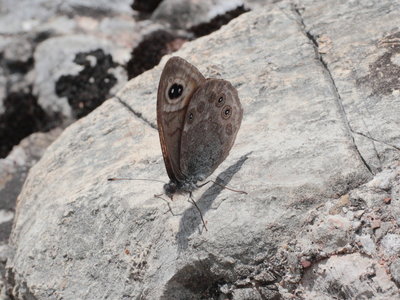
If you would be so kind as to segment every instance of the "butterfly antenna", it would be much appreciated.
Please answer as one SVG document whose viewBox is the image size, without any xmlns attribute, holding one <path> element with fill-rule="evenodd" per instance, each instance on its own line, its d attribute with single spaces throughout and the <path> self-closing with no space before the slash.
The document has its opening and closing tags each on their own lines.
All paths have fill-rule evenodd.
<svg viewBox="0 0 400 300">
<path fill-rule="evenodd" d="M 189 193 L 189 198 L 194 205 L 197 209 L 199 213 L 204 227 L 207 232 L 208 230 L 206 224 L 206 222 L 205 222 L 201 211 L 198 206 L 194 200 L 192 196 L 192 192 Z"/>
<path fill-rule="evenodd" d="M 197 185 L 197 188 L 203 187 L 204 186 L 211 182 L 214 184 L 215 184 L 219 186 L 224 189 L 225 189 L 242 194 L 249 194 L 246 192 L 241 190 L 237 190 L 221 184 L 213 180 L 210 180 L 200 185 Z"/>
<path fill-rule="evenodd" d="M 123 180 L 140 181 L 147 181 L 158 182 L 166 184 L 166 182 L 159 180 L 151 179 L 135 178 L 119 178 L 114 177 L 106 179 L 109 181 L 118 181 Z"/>
</svg>

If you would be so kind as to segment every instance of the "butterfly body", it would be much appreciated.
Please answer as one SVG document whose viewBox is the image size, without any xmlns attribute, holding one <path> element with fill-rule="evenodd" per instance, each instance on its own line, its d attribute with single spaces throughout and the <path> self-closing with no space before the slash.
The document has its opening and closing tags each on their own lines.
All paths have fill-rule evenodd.
<svg viewBox="0 0 400 300">
<path fill-rule="evenodd" d="M 178 191 L 190 192 L 197 188 L 197 182 L 202 181 L 210 175 L 227 156 L 234 142 L 241 123 L 243 112 L 237 92 L 230 82 L 220 79 L 207 79 L 192 65 L 180 57 L 172 57 L 167 63 L 161 75 L 157 99 L 157 120 L 161 146 L 165 164 L 170 181 L 164 188 L 167 194 L 171 195 Z"/>
</svg>

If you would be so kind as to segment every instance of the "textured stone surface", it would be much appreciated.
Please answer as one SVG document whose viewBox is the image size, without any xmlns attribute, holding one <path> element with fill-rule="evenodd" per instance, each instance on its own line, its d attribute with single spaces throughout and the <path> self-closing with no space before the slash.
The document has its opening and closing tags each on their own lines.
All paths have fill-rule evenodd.
<svg viewBox="0 0 400 300">
<path fill-rule="evenodd" d="M 14 298 L 34 297 L 38 299 L 97 299 L 102 298 L 125 299 L 223 299 L 292 298 L 302 294 L 307 299 L 323 299 L 327 294 L 346 299 L 353 296 L 392 299 L 400 292 L 393 280 L 397 274 L 391 249 L 398 249 L 391 236 L 399 236 L 400 174 L 398 143 L 399 137 L 399 102 L 394 93 L 379 96 L 386 104 L 377 102 L 376 94 L 364 83 L 373 81 L 374 65 L 382 54 L 397 48 L 381 48 L 376 41 L 396 33 L 399 5 L 389 1 L 380 1 L 335 3 L 331 2 L 303 1 L 296 5 L 283 1 L 260 10 L 244 14 L 213 34 L 186 44 L 177 54 L 197 66 L 205 76 L 228 79 L 238 90 L 245 113 L 236 142 L 229 156 L 210 178 L 217 176 L 229 186 L 247 191 L 248 195 L 237 194 L 216 185 L 205 186 L 193 194 L 207 222 L 208 232 L 203 229 L 198 212 L 185 195 L 177 195 L 172 203 L 152 196 L 162 192 L 162 183 L 143 181 L 106 181 L 110 177 L 144 178 L 167 181 L 155 123 L 156 94 L 159 77 L 166 58 L 155 68 L 131 80 L 118 94 L 89 115 L 67 128 L 31 171 L 18 200 L 17 213 L 11 240 L 12 256 L 8 262 L 8 278 Z M 364 104 L 369 114 L 359 113 Z M 388 88 L 394 85 L 388 78 Z M 362 119 L 369 121 L 364 128 Z"/>
<path fill-rule="evenodd" d="M 118 57 L 118 51 L 123 51 L 114 46 L 110 41 L 82 35 L 69 35 L 64 37 L 52 38 L 40 44 L 35 53 L 35 76 L 34 93 L 38 95 L 39 104 L 50 113 L 60 113 L 66 118 L 72 118 L 71 106 L 66 98 L 57 96 L 55 87 L 56 83 L 64 75 L 77 76 L 84 66 L 77 64 L 74 60 L 79 53 L 88 53 L 100 49 L 106 54 L 111 54 L 113 58 Z M 110 92 L 111 94 L 125 83 L 127 76 L 122 67 L 116 66 L 109 71 L 117 78 L 117 83 Z M 99 63 L 93 56 L 92 67 Z M 129 52 L 127 52 L 125 57 L 129 57 Z"/>
<path fill-rule="evenodd" d="M 62 130 L 60 129 L 55 129 L 47 133 L 34 133 L 20 142 L 19 145 L 15 146 L 9 155 L 5 158 L 0 160 L 0 248 L 0 300 L 8 300 L 5 294 L 6 289 L 4 287 L 5 265 L 8 258 L 12 256 L 12 249 L 8 245 L 8 241 L 15 213 L 15 206 L 16 200 L 31 167 L 40 159 L 48 145 L 56 139 Z"/>
<path fill-rule="evenodd" d="M 32 78 L 23 75 L 27 72 L 32 68 L 32 62 L 33 48 L 31 43 L 26 37 L 16 36 L 0 36 L 0 114 L 3 114 L 5 110 L 4 100 L 9 93 L 21 91 L 25 92 L 29 90 L 29 87 L 32 83 Z"/>
<path fill-rule="evenodd" d="M 396 259 L 390 266 L 390 270 L 392 277 L 394 281 L 397 285 L 398 287 L 400 284 L 400 259 Z"/>
<path fill-rule="evenodd" d="M 317 44 L 321 57 L 321 61 L 325 64 L 339 96 L 343 111 L 358 148 L 373 171 L 379 170 L 398 157 L 400 149 L 400 140 L 398 132 L 400 125 L 400 120 L 398 112 L 395 108 L 400 107 L 400 86 L 398 81 L 399 63 L 396 59 L 400 54 L 399 31 L 390 21 L 382 22 L 383 18 L 387 20 L 394 20 L 400 17 L 399 3 L 395 1 L 354 1 L 335 5 L 335 9 L 317 0 L 299 1 L 298 10 L 301 15 L 307 32 Z"/>
<path fill-rule="evenodd" d="M 374 260 L 363 256 L 359 254 L 349 254 L 342 256 L 334 256 L 319 264 L 306 272 L 303 279 L 306 284 L 306 291 L 302 296 L 306 299 L 351 299 L 350 296 L 354 299 L 396 299 L 398 295 L 398 289 L 387 275 L 383 266 L 376 264 Z"/>
<path fill-rule="evenodd" d="M 26 95 L 27 99 L 38 98 L 40 108 L 45 110 L 47 117 L 45 126 L 33 130 L 46 130 L 64 122 L 68 124 L 77 117 L 73 106 L 66 101 L 66 97 L 57 95 L 55 91 L 58 80 L 63 76 L 75 76 L 84 68 L 73 60 L 84 52 L 98 50 L 103 51 L 107 55 L 111 55 L 116 65 L 110 71 L 116 82 L 106 95 L 97 96 L 93 89 L 91 82 L 85 82 L 81 75 L 79 82 L 63 88 L 70 91 L 76 89 L 81 91 L 83 86 L 89 87 L 83 92 L 96 98 L 95 104 L 101 103 L 115 93 L 128 79 L 123 65 L 129 60 L 132 49 L 141 39 L 142 31 L 152 30 L 153 26 L 149 25 L 145 29 L 133 18 L 130 6 L 130 1 L 114 1 L 112 4 L 106 1 L 45 1 L 41 0 L 29 1 L 16 1 L 0 0 L 0 127 L 4 126 L 6 130 L 0 130 L 0 144 L 11 134 L 6 129 L 14 127 L 9 120 L 4 121 L 3 114 L 7 114 L 5 100 L 13 93 Z M 33 131 L 22 134 L 16 130 L 13 136 L 16 141 L 10 146 L 15 145 Z M 16 104 L 14 110 L 20 110 L 23 116 L 25 106 Z M 22 127 L 27 121 L 17 119 Z M 107 84 L 103 84 L 96 90 L 100 90 Z M 5 157 L 4 155 L 2 150 L 1 157 Z M 92 59 L 93 64 L 98 63 Z"/>
<path fill-rule="evenodd" d="M 124 67 L 130 58 L 132 49 L 138 44 L 143 35 L 161 27 L 153 22 L 147 21 L 140 22 L 134 19 L 130 5 L 132 1 L 115 1 L 111 3 L 104 1 L 77 1 L 73 0 L 63 1 L 16 1 L 0 0 L 0 133 L 1 157 L 5 157 L 10 149 L 30 133 L 37 130 L 47 130 L 61 124 L 69 124 L 76 118 L 85 114 L 120 89 L 127 80 L 127 73 Z M 93 51 L 103 51 L 105 56 L 112 55 L 112 67 L 96 66 L 98 62 L 94 56 L 90 61 L 94 70 L 115 80 L 109 89 L 102 81 L 102 76 L 90 77 L 88 68 L 76 62 L 76 58 Z M 63 81 L 61 97 L 57 91 L 59 80 L 66 77 L 73 80 Z M 43 113 L 44 108 L 45 114 L 34 114 L 36 109 Z M 30 123 L 41 124 L 35 127 Z M 86 73 L 83 77 L 81 71 Z M 76 111 L 83 107 L 82 111 Z M 35 103 L 38 98 L 39 104 Z"/>
<path fill-rule="evenodd" d="M 292 247 L 297 256 L 301 257 L 300 262 L 309 262 L 307 267 L 302 263 L 304 274 L 301 281 L 301 285 L 296 289 L 307 299 L 323 299 L 328 294 L 334 297 L 348 299 L 352 297 L 367 297 L 373 299 L 393 299 L 397 297 L 399 291 L 395 284 L 398 272 L 395 258 L 398 254 L 398 238 L 400 230 L 397 221 L 400 204 L 400 165 L 398 164 L 374 176 L 372 180 L 338 199 L 326 203 L 315 210 L 309 212 L 308 224 L 301 231 Z M 322 223 L 329 229 L 324 232 L 323 239 L 318 234 Z M 383 200 L 391 198 L 390 203 Z M 332 219 L 338 220 L 332 224 Z M 371 202 L 371 198 L 378 201 Z"/>
<path fill-rule="evenodd" d="M 12 221 L 14 214 L 15 202 L 30 168 L 40 159 L 48 145 L 57 138 L 57 136 L 61 133 L 61 129 L 55 129 L 47 133 L 35 133 L 21 141 L 19 145 L 14 147 L 11 153 L 5 158 L 0 160 L 0 236 L 0 244 L 7 243 L 9 234 L 11 230 Z"/>
<path fill-rule="evenodd" d="M 189 1 L 181 0 L 163 0 L 154 11 L 152 15 L 152 19 L 157 21 L 169 23 L 173 28 L 187 29 L 198 24 L 207 22 L 218 15 L 224 14 L 228 11 L 233 10 L 239 6 L 243 5 L 243 0 L 234 0 L 230 1 L 218 0 Z"/>
</svg>

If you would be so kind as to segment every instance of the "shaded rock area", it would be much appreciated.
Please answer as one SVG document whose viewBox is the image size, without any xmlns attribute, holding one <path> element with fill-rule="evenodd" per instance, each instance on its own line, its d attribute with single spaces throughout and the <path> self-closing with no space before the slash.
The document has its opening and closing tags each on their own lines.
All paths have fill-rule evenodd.
<svg viewBox="0 0 400 300">
<path fill-rule="evenodd" d="M 190 27 L 189 30 L 191 32 L 197 37 L 201 37 L 202 36 L 207 35 L 217 30 L 222 26 L 228 23 L 233 19 L 248 11 L 250 11 L 243 6 L 244 5 L 241 5 L 223 14 L 220 14 L 214 17 L 210 20 L 206 22 Z"/>
<path fill-rule="evenodd" d="M 7 259 L 5 292 L 14 299 L 354 299 L 395 299 L 399 296 L 400 218 L 400 101 L 396 78 L 398 21 L 400 17 L 400 5 L 391 1 L 333 1 L 300 0 L 274 2 L 261 9 L 258 0 L 251 3 L 259 9 L 242 14 L 212 34 L 186 43 L 175 53 L 197 66 L 205 76 L 228 79 L 237 88 L 244 110 L 243 123 L 232 151 L 211 177 L 228 186 L 247 191 L 247 195 L 235 193 L 216 184 L 209 184 L 194 192 L 194 198 L 207 223 L 208 231 L 204 230 L 198 211 L 187 199 L 187 195 L 176 195 L 173 201 L 157 198 L 154 194 L 162 193 L 162 183 L 145 181 L 106 181 L 111 177 L 143 178 L 168 181 L 160 149 L 155 117 L 157 86 L 162 69 L 168 58 L 164 56 L 158 66 L 105 93 L 113 96 L 79 121 L 69 126 L 31 169 L 19 197 L 9 245 L 0 254 L 3 262 Z M 75 42 L 83 53 L 74 73 L 94 71 L 90 53 L 111 55 L 103 73 L 121 74 L 119 52 L 107 41 L 100 47 L 82 50 L 84 43 Z M 196 19 L 185 16 L 169 25 L 187 29 L 202 22 L 202 4 L 211 3 L 215 5 L 209 16 L 216 17 L 220 1 L 205 1 L 197 7 L 194 1 L 186 6 L 200 9 Z M 152 13 L 151 22 L 175 9 L 172 1 L 162 1 Z M 62 47 L 50 47 L 48 39 L 37 48 L 58 50 L 49 60 L 61 61 Z M 78 58 L 74 51 L 68 50 L 69 64 Z M 69 102 L 57 99 L 55 108 Z M 87 42 L 95 47 L 97 39 L 93 38 Z M 79 101 L 79 92 L 70 98 Z M 71 39 L 84 40 L 75 34 Z"/>
<path fill-rule="evenodd" d="M 152 12 L 152 20 L 164 24 L 168 30 L 164 29 L 157 30 L 145 35 L 140 43 L 131 53 L 131 58 L 127 64 L 128 78 L 130 79 L 157 65 L 160 61 L 162 56 L 175 52 L 182 46 L 184 42 L 212 33 L 243 13 L 250 10 L 244 6 L 243 1 L 222 1 L 216 0 L 199 2 L 182 0 L 165 0 L 160 3 L 135 1 L 131 7 L 137 7 L 139 11 Z"/>
<path fill-rule="evenodd" d="M 47 126 L 50 122 L 49 118 L 41 107 L 38 105 L 37 100 L 31 93 L 13 92 L 8 94 L 3 103 L 4 105 L 4 112 L 0 116 L 0 140 L 3 141 L 0 147 L 0 157 L 4 157 L 9 153 L 13 146 L 19 143 L 22 138 L 37 131 L 46 130 Z"/>
<path fill-rule="evenodd" d="M 134 0 L 131 6 L 134 10 L 141 12 L 149 13 L 153 12 L 160 3 L 163 0 Z"/>
<path fill-rule="evenodd" d="M 174 52 L 180 48 L 184 42 L 189 39 L 186 37 L 177 35 L 164 30 L 157 30 L 145 36 L 139 44 L 132 52 L 132 56 L 127 65 L 128 78 L 131 79 L 152 68 L 159 63 L 162 57 L 167 54 Z"/>
</svg>

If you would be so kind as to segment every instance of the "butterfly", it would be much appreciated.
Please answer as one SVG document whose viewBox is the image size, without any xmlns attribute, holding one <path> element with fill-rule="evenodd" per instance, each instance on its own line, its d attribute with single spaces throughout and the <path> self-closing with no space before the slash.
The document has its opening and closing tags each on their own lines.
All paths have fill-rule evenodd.
<svg viewBox="0 0 400 300">
<path fill-rule="evenodd" d="M 196 67 L 180 57 L 173 57 L 168 60 L 161 74 L 157 97 L 157 120 L 160 142 L 165 165 L 170 181 L 164 185 L 164 191 L 172 198 L 173 193 L 182 191 L 191 193 L 195 189 L 199 187 L 197 183 L 205 180 L 224 161 L 233 145 L 243 117 L 243 111 L 237 91 L 230 82 L 222 79 L 205 78 Z"/>
</svg>

